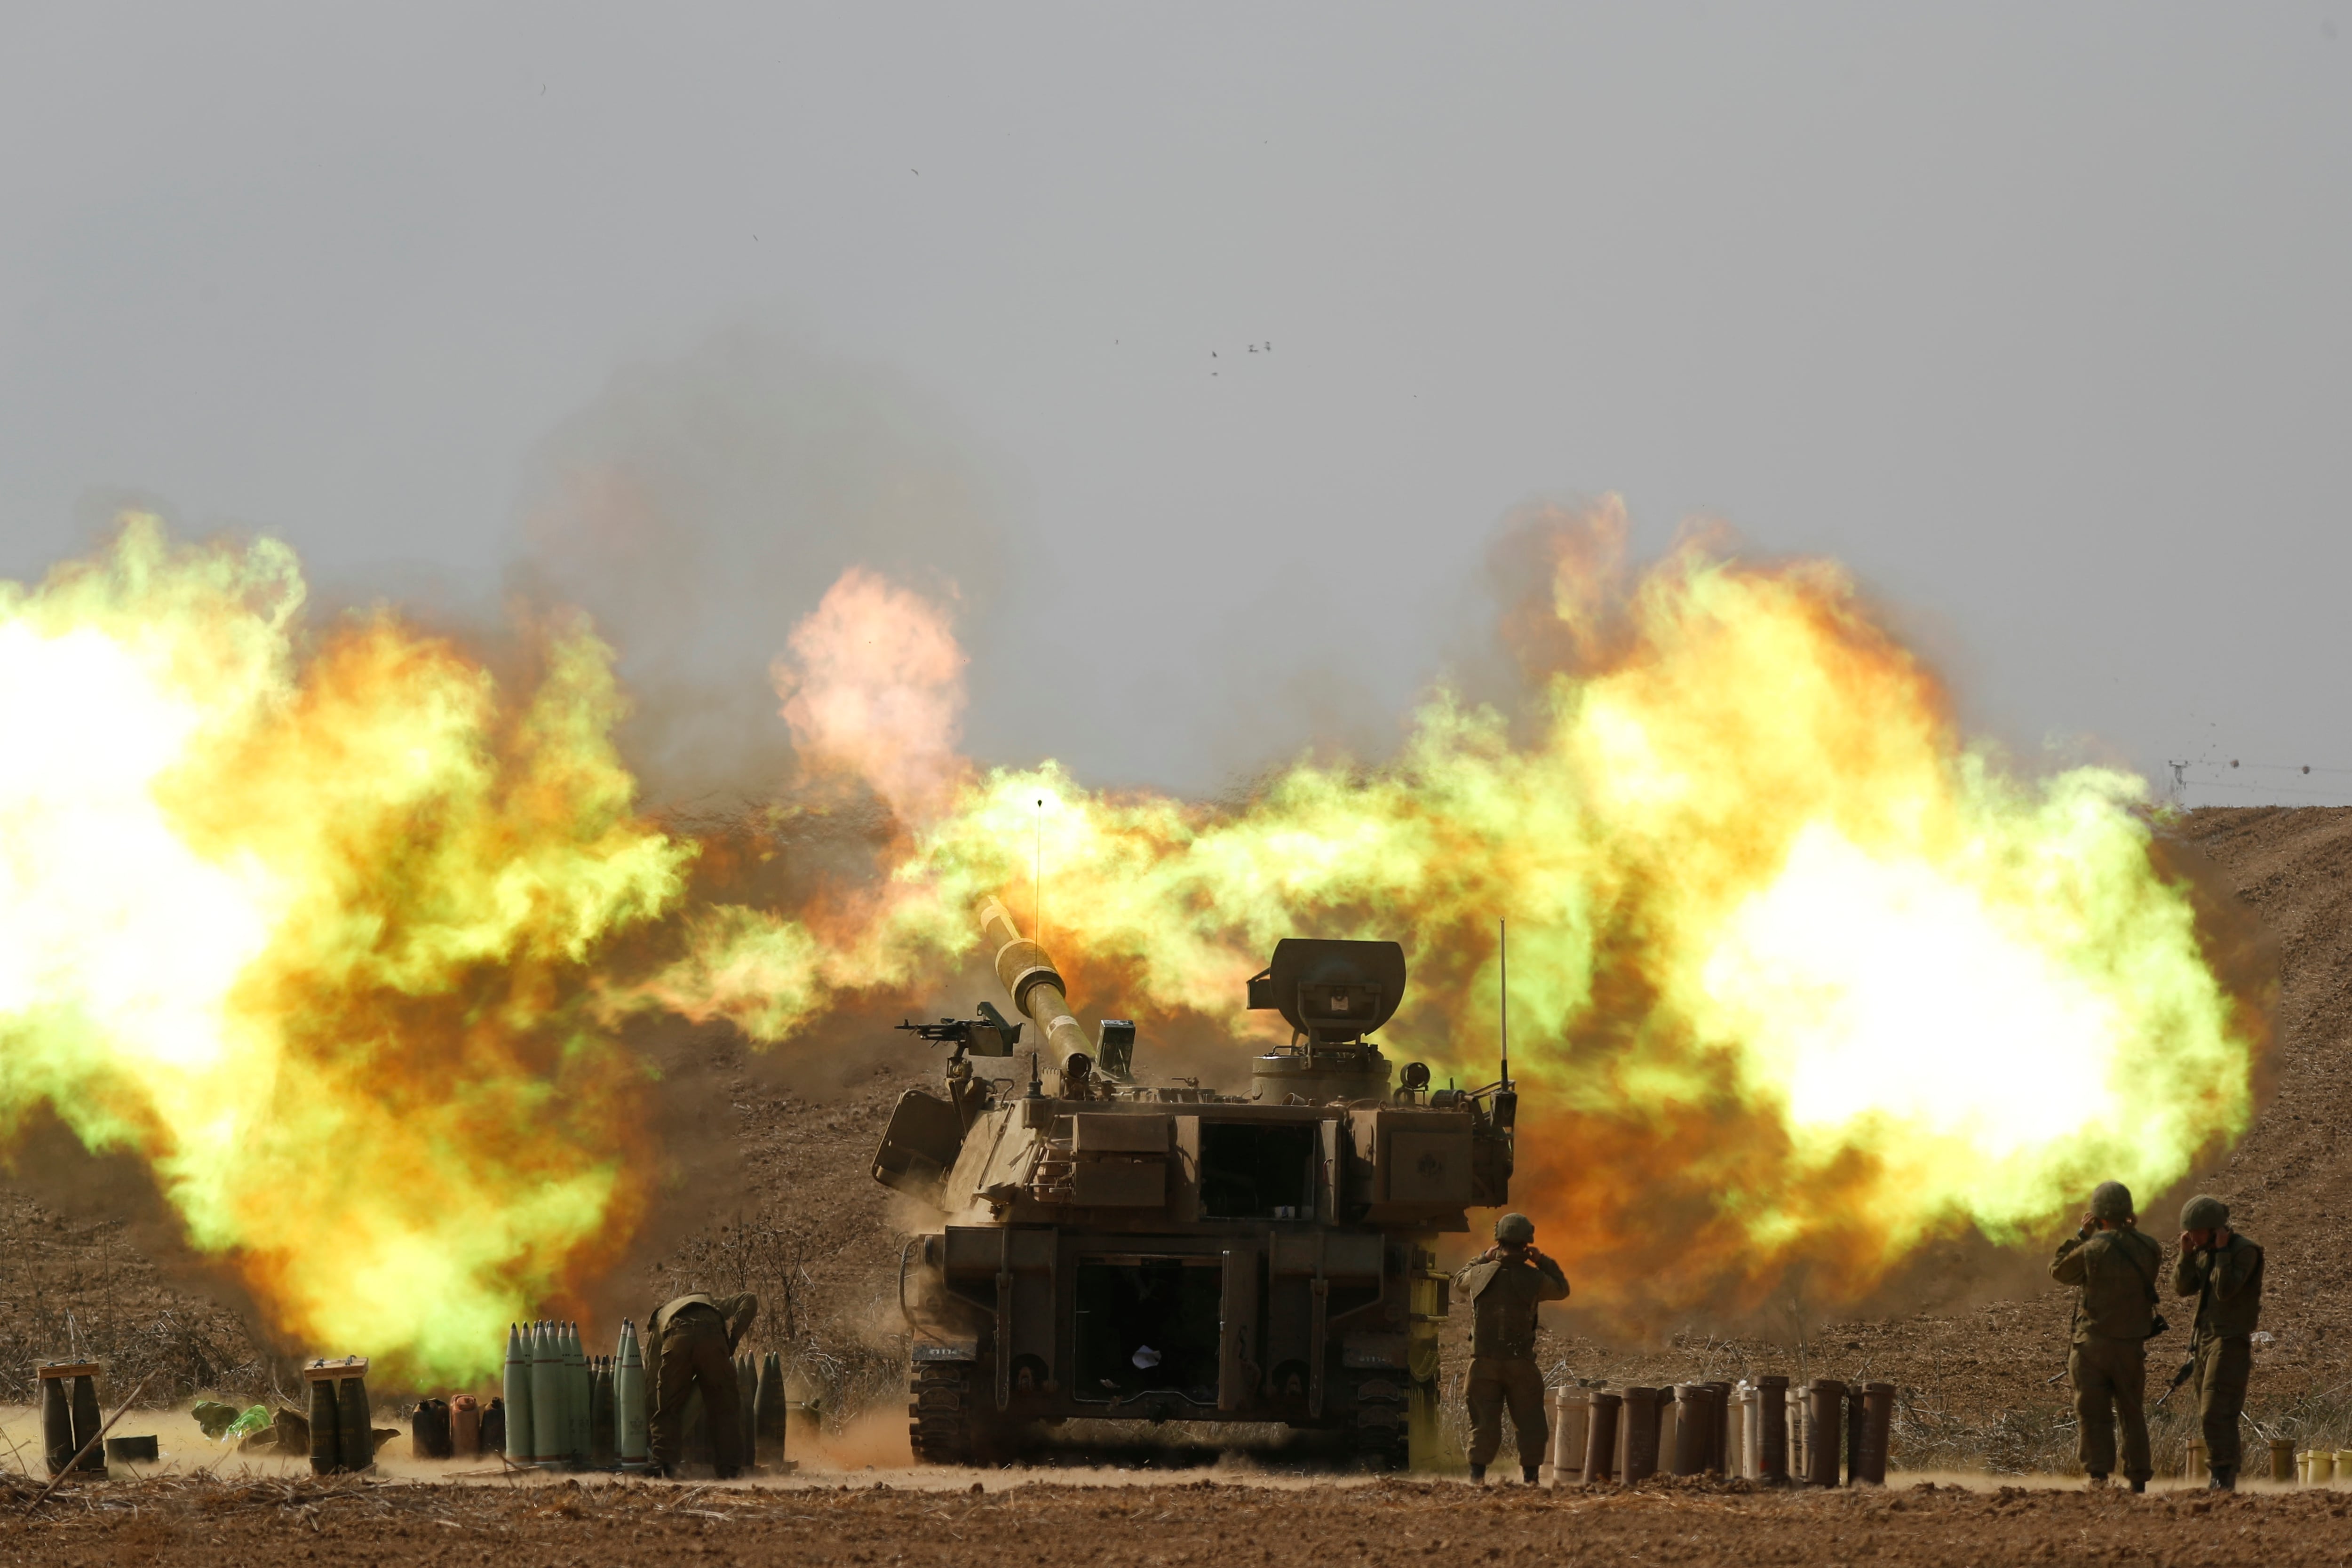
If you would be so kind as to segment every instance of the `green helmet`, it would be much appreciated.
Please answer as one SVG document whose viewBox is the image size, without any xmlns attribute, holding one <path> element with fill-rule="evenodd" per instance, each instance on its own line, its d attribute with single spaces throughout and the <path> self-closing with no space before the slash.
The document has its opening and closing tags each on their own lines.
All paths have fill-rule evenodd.
<svg viewBox="0 0 2352 1568">
<path fill-rule="evenodd" d="M 2228 1205 L 2217 1197 L 2200 1194 L 2189 1200 L 2184 1207 L 2181 1217 L 2181 1228 L 2186 1231 L 2200 1231 L 2215 1229 L 2226 1226 L 2230 1212 Z"/>
<path fill-rule="evenodd" d="M 1535 1237 L 1535 1226 L 1528 1216 L 1517 1213 L 1509 1213 L 1500 1217 L 1496 1223 L 1493 1235 L 1497 1242 L 1514 1245 L 1532 1244 Z"/>
<path fill-rule="evenodd" d="M 2129 1220 L 2136 1212 L 2132 1195 L 2125 1184 L 2114 1180 L 2099 1184 L 2091 1195 L 2089 1211 L 2095 1219 L 2118 1222 Z"/>
</svg>

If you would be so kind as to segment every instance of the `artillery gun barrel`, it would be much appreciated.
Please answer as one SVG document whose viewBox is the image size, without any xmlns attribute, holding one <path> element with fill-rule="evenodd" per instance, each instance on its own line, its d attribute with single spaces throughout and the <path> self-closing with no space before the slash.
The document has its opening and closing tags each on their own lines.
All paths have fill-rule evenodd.
<svg viewBox="0 0 2352 1568">
<path fill-rule="evenodd" d="M 1088 1043 L 1066 998 L 1066 984 L 1043 946 L 1020 935 L 1012 915 L 1000 900 L 992 898 L 983 904 L 980 912 L 983 939 L 994 946 L 994 971 L 1018 1010 L 1034 1024 L 1047 1059 L 1058 1066 L 1072 1054 L 1087 1052 Z"/>
</svg>

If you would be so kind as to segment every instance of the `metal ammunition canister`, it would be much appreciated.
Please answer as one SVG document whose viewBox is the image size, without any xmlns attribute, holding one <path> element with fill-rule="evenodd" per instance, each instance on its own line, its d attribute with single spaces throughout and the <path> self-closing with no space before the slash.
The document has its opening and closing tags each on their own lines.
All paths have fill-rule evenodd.
<svg viewBox="0 0 2352 1568">
<path fill-rule="evenodd" d="M 426 1397 L 418 1402 L 411 1415 L 411 1453 L 417 1459 L 448 1459 L 455 1457 L 451 1407 L 447 1401 Z"/>
<path fill-rule="evenodd" d="M 508 1452 L 505 1401 L 502 1396 L 493 1396 L 489 1404 L 481 1413 L 480 1437 L 480 1450 L 485 1455 L 495 1453 L 504 1458 Z"/>
<path fill-rule="evenodd" d="M 1588 1434 L 1580 1480 L 1587 1485 L 1613 1479 L 1612 1458 L 1616 1450 L 1622 1399 L 1619 1394 L 1595 1390 L 1590 1394 Z"/>
<path fill-rule="evenodd" d="M 532 1389 L 530 1354 L 522 1326 L 511 1324 L 503 1372 L 504 1444 L 499 1451 L 515 1461 L 528 1463 L 535 1454 L 532 1434 Z"/>
<path fill-rule="evenodd" d="M 460 1394 L 450 1400 L 449 1423 L 452 1457 L 462 1459 L 479 1458 L 484 1451 L 481 1426 L 482 1410 L 475 1396 Z"/>
<path fill-rule="evenodd" d="M 1817 1379 L 1809 1386 L 1806 1405 L 1806 1484 L 1832 1488 L 1839 1485 L 1847 1389 L 1841 1380 Z"/>
<path fill-rule="evenodd" d="M 534 1324 L 530 1346 L 531 1430 L 531 1461 L 542 1464 L 559 1464 L 563 1455 L 569 1423 L 564 1371 L 553 1324 L 543 1321 Z"/>
<path fill-rule="evenodd" d="M 1654 1387 L 1628 1387 L 1624 1393 L 1623 1431 L 1625 1436 L 1622 1481 L 1629 1486 L 1651 1478 L 1656 1471 L 1659 1455 L 1661 1390 Z"/>
<path fill-rule="evenodd" d="M 1755 1390 L 1751 1383 L 1743 1378 L 1735 1385 L 1729 1403 L 1727 1444 L 1727 1476 L 1733 1478 L 1754 1478 Z"/>
<path fill-rule="evenodd" d="M 347 1472 L 364 1472 L 373 1468 L 373 1440 L 372 1431 L 372 1411 L 363 1376 L 347 1376 L 339 1380 L 336 1394 L 336 1408 L 339 1428 L 340 1468 Z"/>
<path fill-rule="evenodd" d="M 1571 1485 L 1580 1480 L 1591 1415 L 1591 1392 L 1581 1387 L 1562 1387 L 1552 1390 L 1554 1423 L 1551 1445 L 1551 1458 L 1556 1485 Z"/>
<path fill-rule="evenodd" d="M 1889 1462 L 1892 1417 L 1895 1391 L 1894 1384 L 1874 1381 L 1864 1385 L 1860 1405 L 1863 1435 L 1850 1475 L 1850 1481 L 1855 1484 L 1885 1485 Z"/>
<path fill-rule="evenodd" d="M 1865 1425 L 1863 1411 L 1863 1387 L 1857 1384 L 1848 1384 L 1846 1392 L 1846 1407 L 1843 1414 L 1846 1480 L 1848 1485 L 1854 1485 L 1861 1473 L 1861 1447 Z"/>
<path fill-rule="evenodd" d="M 2185 1447 L 2183 1472 L 2184 1479 L 2193 1482 L 2206 1479 L 2205 1446 L 2201 1438 L 2191 1437 Z"/>
<path fill-rule="evenodd" d="M 1790 1475 L 1788 1406 L 1788 1380 L 1785 1376 L 1767 1375 L 1758 1379 L 1756 1393 L 1756 1427 L 1754 1474 L 1757 1479 L 1770 1484 L 1785 1484 Z"/>
<path fill-rule="evenodd" d="M 341 1425 L 334 1382 L 329 1378 L 313 1378 L 309 1384 L 310 1464 L 314 1475 L 331 1474 L 340 1468 L 340 1441 Z"/>
<path fill-rule="evenodd" d="M 1678 1477 L 1697 1476 L 1706 1469 L 1706 1432 L 1709 1426 L 1705 1408 L 1710 1398 L 1710 1391 L 1703 1384 L 1686 1384 L 1674 1386 L 1675 1436 L 1670 1472 Z"/>
<path fill-rule="evenodd" d="M 2293 1438 L 2273 1438 L 2269 1440 L 2272 1480 L 2279 1482 L 2290 1482 L 2294 1477 L 2294 1458 Z"/>
<path fill-rule="evenodd" d="M 617 1350 L 614 1380 L 617 1453 L 623 1464 L 644 1463 L 647 1458 L 646 1406 L 645 1394 L 645 1372 L 633 1320 L 624 1322 Z"/>
<path fill-rule="evenodd" d="M 768 1352 L 761 1362 L 754 1398 L 755 1427 L 758 1442 L 753 1457 L 758 1464 L 781 1466 L 787 1460 L 788 1408 L 781 1352 Z"/>
<path fill-rule="evenodd" d="M 1794 1483 L 1801 1485 L 1810 1468 L 1810 1457 L 1805 1448 L 1808 1426 L 1806 1415 L 1808 1401 L 1805 1390 L 1801 1385 L 1789 1387 L 1785 1394 L 1786 1424 L 1788 1447 L 1789 1479 Z"/>
</svg>

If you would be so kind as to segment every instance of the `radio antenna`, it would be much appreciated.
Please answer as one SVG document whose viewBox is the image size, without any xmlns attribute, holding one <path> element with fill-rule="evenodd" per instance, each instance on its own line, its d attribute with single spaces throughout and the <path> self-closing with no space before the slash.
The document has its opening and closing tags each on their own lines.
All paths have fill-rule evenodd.
<svg viewBox="0 0 2352 1568">
<path fill-rule="evenodd" d="M 1498 984 L 1500 1031 L 1500 1077 L 1502 1089 L 1507 1090 L 1512 1087 L 1508 1067 L 1507 1022 L 1507 920 L 1498 920 L 1498 943 L 1500 961 L 1500 972 Z"/>
</svg>

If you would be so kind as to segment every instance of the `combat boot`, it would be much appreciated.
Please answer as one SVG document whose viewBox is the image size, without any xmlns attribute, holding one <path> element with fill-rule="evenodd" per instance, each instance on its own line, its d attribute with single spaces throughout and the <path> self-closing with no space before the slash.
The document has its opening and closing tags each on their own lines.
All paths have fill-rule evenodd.
<svg viewBox="0 0 2352 1568">
<path fill-rule="evenodd" d="M 2140 1477 L 2131 1477 L 2129 1480 L 2129 1489 L 2131 1493 L 2136 1495 L 2144 1494 L 2146 1489 L 2147 1479 Z"/>
<path fill-rule="evenodd" d="M 2087 1471 L 2088 1486 L 2091 1489 L 2100 1489 L 2105 1488 L 2109 1481 L 2108 1472 L 2095 1471 Z"/>
<path fill-rule="evenodd" d="M 2234 1467 L 2214 1467 L 2210 1472 L 2208 1489 L 2226 1491 L 2234 1491 L 2236 1476 Z"/>
<path fill-rule="evenodd" d="M 1539 1467 L 1522 1465 L 1522 1477 L 1523 1484 L 1532 1487 L 1539 1483 Z"/>
<path fill-rule="evenodd" d="M 1474 1462 L 1469 1465 L 1469 1473 L 1471 1484 L 1483 1487 L 1486 1467 L 1483 1464 Z"/>
</svg>

